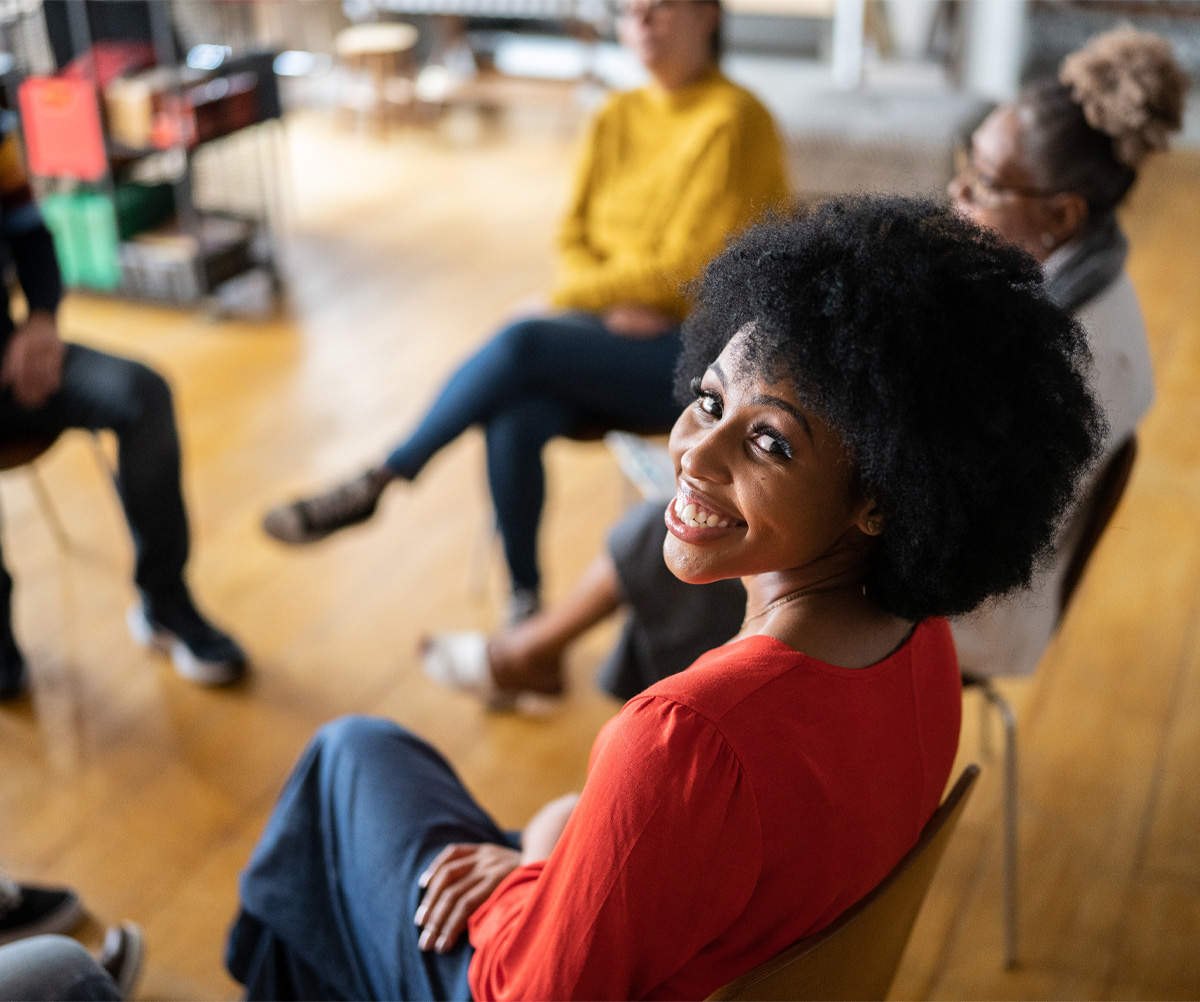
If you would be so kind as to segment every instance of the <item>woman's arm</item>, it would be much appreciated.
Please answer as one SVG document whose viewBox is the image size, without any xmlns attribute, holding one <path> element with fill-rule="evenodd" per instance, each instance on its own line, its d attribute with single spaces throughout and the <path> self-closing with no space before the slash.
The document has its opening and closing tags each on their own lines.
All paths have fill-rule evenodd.
<svg viewBox="0 0 1200 1002">
<path fill-rule="evenodd" d="M 608 732 L 583 792 L 549 859 L 516 869 L 473 916 L 468 928 L 476 952 L 469 971 L 473 997 L 503 999 L 644 998 L 677 972 L 733 923 L 749 901 L 761 871 L 761 838 L 755 797 L 733 752 L 712 724 L 685 706 L 658 697 L 642 697 L 628 705 Z"/>
<path fill-rule="evenodd" d="M 575 807 L 579 800 L 579 793 L 570 793 L 548 803 L 536 813 L 527 825 L 522 835 L 521 865 L 525 865 L 549 858 L 558 842 Z"/>
<path fill-rule="evenodd" d="M 548 803 L 536 813 L 523 832 L 521 852 L 492 843 L 460 843 L 446 846 L 420 878 L 418 883 L 426 890 L 413 921 L 423 929 L 419 942 L 420 949 L 444 952 L 452 948 L 466 928 L 469 918 L 509 874 L 519 866 L 541 861 L 550 857 L 580 796 L 572 792 Z"/>
<path fill-rule="evenodd" d="M 605 118 L 608 112 L 607 108 L 600 111 L 590 123 L 580 148 L 567 207 L 560 221 L 556 241 L 556 249 L 560 268 L 569 271 L 594 267 L 602 261 L 588 242 L 587 212 L 589 199 L 597 168 L 597 147 L 603 140 Z"/>
</svg>

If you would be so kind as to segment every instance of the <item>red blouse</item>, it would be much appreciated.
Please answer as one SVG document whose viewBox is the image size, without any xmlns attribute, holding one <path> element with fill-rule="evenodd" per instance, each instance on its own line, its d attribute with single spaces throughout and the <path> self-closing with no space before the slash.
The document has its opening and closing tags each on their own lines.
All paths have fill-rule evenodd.
<svg viewBox="0 0 1200 1002">
<path fill-rule="evenodd" d="M 950 630 L 943 619 L 922 622 L 899 650 L 877 665 L 855 670 L 826 665 L 771 638 L 756 636 L 716 649 L 627 703 L 596 739 L 582 797 L 549 861 L 518 867 L 470 920 L 470 986 L 475 999 L 698 999 L 822 927 L 875 886 L 911 847 L 940 801 L 956 753 L 961 713 L 961 685 Z"/>
</svg>

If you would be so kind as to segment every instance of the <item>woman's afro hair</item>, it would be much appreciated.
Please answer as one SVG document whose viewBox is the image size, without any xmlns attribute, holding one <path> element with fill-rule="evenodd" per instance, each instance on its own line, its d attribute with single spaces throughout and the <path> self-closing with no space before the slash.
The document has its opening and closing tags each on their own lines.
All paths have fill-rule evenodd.
<svg viewBox="0 0 1200 1002">
<path fill-rule="evenodd" d="M 703 373 L 740 329 L 751 324 L 742 362 L 769 381 L 791 380 L 801 398 L 838 432 L 854 467 L 860 495 L 877 501 L 886 526 L 867 560 L 866 591 L 884 609 L 910 620 L 967 613 L 989 598 L 1029 585 L 1035 567 L 1051 552 L 1054 535 L 1104 437 L 1104 420 L 1088 388 L 1090 357 L 1082 327 L 1045 297 L 1041 269 L 1031 257 L 932 201 L 879 195 L 835 198 L 812 209 L 762 223 L 742 236 L 709 265 L 697 290 L 696 308 L 685 325 L 675 388 L 682 403 L 690 399 L 692 380 Z"/>
</svg>

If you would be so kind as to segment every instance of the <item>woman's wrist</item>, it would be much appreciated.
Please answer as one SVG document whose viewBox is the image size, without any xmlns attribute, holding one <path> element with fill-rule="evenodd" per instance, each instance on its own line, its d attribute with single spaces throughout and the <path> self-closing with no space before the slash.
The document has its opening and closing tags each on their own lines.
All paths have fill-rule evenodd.
<svg viewBox="0 0 1200 1002">
<path fill-rule="evenodd" d="M 550 802 L 538 811 L 526 827 L 522 834 L 521 864 L 525 865 L 547 859 L 553 852 L 579 799 L 579 794 L 571 793 Z"/>
</svg>

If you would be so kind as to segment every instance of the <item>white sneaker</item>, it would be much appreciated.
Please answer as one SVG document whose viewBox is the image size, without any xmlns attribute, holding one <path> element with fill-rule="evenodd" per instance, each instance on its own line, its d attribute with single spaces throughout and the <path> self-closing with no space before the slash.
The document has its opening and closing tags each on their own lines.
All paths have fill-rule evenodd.
<svg viewBox="0 0 1200 1002">
<path fill-rule="evenodd" d="M 446 631 L 430 635 L 422 641 L 420 653 L 424 672 L 430 680 L 445 686 L 472 692 L 479 696 L 487 709 L 496 712 L 512 712 L 541 717 L 554 714 L 563 707 L 564 695 L 540 693 L 528 690 L 504 690 L 497 687 L 491 673 L 487 655 L 487 638 L 483 633 L 475 631 Z"/>
<path fill-rule="evenodd" d="M 188 638 L 150 619 L 143 604 L 139 602 L 129 609 L 127 615 L 127 626 L 134 640 L 146 647 L 157 650 L 170 656 L 176 670 L 184 679 L 208 686 L 227 685 L 241 678 L 245 671 L 245 655 L 233 640 L 202 620 L 203 631 L 191 631 L 203 634 Z"/>
</svg>

